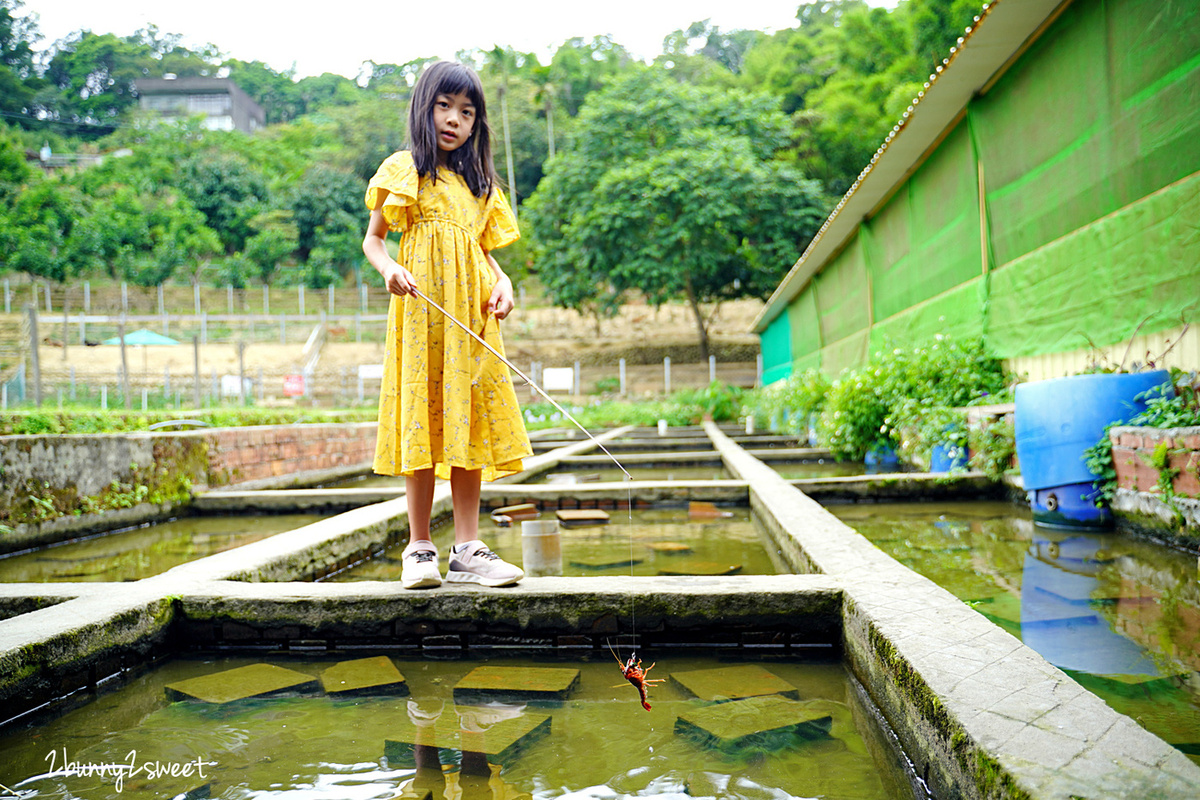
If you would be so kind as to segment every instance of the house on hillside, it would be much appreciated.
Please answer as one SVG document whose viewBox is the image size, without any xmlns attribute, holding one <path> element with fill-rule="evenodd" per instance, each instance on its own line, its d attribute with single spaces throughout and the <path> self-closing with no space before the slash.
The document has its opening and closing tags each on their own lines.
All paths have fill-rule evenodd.
<svg viewBox="0 0 1200 800">
<path fill-rule="evenodd" d="M 1165 366 L 1200 368 L 1200 57 L 1200 4 L 1137 0 L 991 0 L 933 75 L 775 292 L 753 325 L 762 343 L 765 383 L 814 366 L 830 375 L 860 364 L 889 343 L 904 346 L 929 342 L 937 333 L 957 338 L 983 337 L 989 349 L 1031 380 L 1077 373 L 1103 352 L 1111 363 L 1142 358 L 1177 342 Z"/>
<path fill-rule="evenodd" d="M 205 127 L 212 130 L 237 130 L 249 133 L 265 126 L 265 111 L 231 80 L 222 78 L 194 77 L 177 78 L 167 77 L 160 79 L 145 79 L 134 81 L 141 109 L 165 120 L 177 120 L 202 115 Z"/>
</svg>

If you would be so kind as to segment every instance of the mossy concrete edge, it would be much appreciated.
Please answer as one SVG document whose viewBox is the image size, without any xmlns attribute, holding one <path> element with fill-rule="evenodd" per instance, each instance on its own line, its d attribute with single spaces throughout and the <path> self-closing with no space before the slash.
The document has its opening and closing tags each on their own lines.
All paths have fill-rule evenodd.
<svg viewBox="0 0 1200 800">
<path fill-rule="evenodd" d="M 935 796 L 974 798 L 1189 798 L 1200 796 L 1200 769 L 1177 750 L 1112 709 L 1029 648 L 941 588 L 895 561 L 709 424 L 708 430 L 731 473 L 751 484 L 751 505 L 787 560 L 796 568 L 836 577 L 844 588 L 843 631 L 846 661 L 894 729 Z"/>
</svg>

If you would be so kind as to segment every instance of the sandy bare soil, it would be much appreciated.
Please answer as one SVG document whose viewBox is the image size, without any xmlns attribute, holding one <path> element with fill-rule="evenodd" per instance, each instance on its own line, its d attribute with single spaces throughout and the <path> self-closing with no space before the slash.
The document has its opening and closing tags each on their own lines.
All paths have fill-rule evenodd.
<svg viewBox="0 0 1200 800">
<path fill-rule="evenodd" d="M 624 307 L 617 317 L 599 322 L 559 308 L 518 309 L 502 324 L 509 357 L 522 368 L 536 360 L 545 365 L 568 365 L 582 357 L 585 363 L 614 363 L 623 356 L 635 363 L 641 350 L 653 351 L 644 361 L 661 363 L 660 350 L 694 347 L 698 340 L 694 318 L 687 306 L 671 305 L 657 309 L 639 304 Z M 115 375 L 121 366 L 121 348 L 116 346 L 42 346 L 39 350 L 42 372 L 48 379 L 74 368 L 77 378 Z M 358 365 L 380 363 L 383 357 L 382 337 L 385 322 L 364 323 L 363 342 L 356 344 L 353 330 L 335 329 L 321 351 L 320 367 L 322 371 L 356 370 Z M 136 380 L 161 380 L 165 370 L 176 376 L 190 376 L 194 368 L 194 350 L 189 342 L 176 346 L 127 346 L 126 355 L 131 375 Z M 752 347 L 758 340 L 749 330 L 763 303 L 745 300 L 721 304 L 710 324 L 710 336 L 716 346 L 734 344 Z M 304 342 L 281 344 L 277 342 L 247 342 L 243 356 L 246 375 L 299 373 Z M 239 351 L 237 343 L 211 341 L 200 348 L 200 375 L 238 373 Z M 49 329 L 48 334 L 57 336 L 57 329 Z"/>
</svg>

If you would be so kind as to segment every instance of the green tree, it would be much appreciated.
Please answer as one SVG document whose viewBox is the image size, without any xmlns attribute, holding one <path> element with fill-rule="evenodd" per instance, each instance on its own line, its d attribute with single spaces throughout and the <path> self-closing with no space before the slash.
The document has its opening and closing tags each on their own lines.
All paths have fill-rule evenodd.
<svg viewBox="0 0 1200 800">
<path fill-rule="evenodd" d="M 257 232 L 247 240 L 241 255 L 257 269 L 257 276 L 263 284 L 270 284 L 285 259 L 291 256 L 297 248 L 298 231 L 289 211 L 282 209 L 273 209 L 260 214 L 250 221 L 250 225 Z"/>
<path fill-rule="evenodd" d="M 26 163 L 23 150 L 18 140 L 10 135 L 4 126 L 0 124 L 0 209 L 4 209 L 19 193 L 24 185 L 34 178 L 34 172 Z"/>
<path fill-rule="evenodd" d="M 35 71 L 33 45 L 41 38 L 34 18 L 17 16 L 24 4 L 19 0 L 0 0 L 0 112 L 21 118 L 23 124 L 31 126 L 34 121 L 31 115 L 37 93 L 44 83 Z"/>
<path fill-rule="evenodd" d="M 577 116 L 587 96 L 599 89 L 609 80 L 637 63 L 624 47 L 616 43 L 608 36 L 597 36 L 589 41 L 576 37 L 568 40 L 557 49 L 550 62 L 547 80 L 554 85 L 559 104 L 570 117 Z"/>
<path fill-rule="evenodd" d="M 266 123 L 271 124 L 291 120 L 301 115 L 304 110 L 303 101 L 294 79 L 294 74 L 291 70 L 279 73 L 261 61 L 244 61 L 237 59 L 228 59 L 220 65 L 228 71 L 228 78 L 234 82 L 264 109 Z"/>
<path fill-rule="evenodd" d="M 740 296 L 763 296 L 771 290 L 818 228 L 824 202 L 819 186 L 773 156 L 787 143 L 788 119 L 770 97 L 738 91 L 680 85 L 661 75 L 645 72 L 618 80 L 591 100 L 580 115 L 573 148 L 560 154 L 528 206 L 536 244 L 535 265 L 544 284 L 559 304 L 602 315 L 613 309 L 627 291 L 640 291 L 654 304 L 682 295 L 692 308 L 702 349 L 708 354 L 707 324 L 700 305 Z"/>
<path fill-rule="evenodd" d="M 337 237 L 342 231 L 350 231 L 361 240 L 363 227 L 362 216 L 364 186 L 358 178 L 346 172 L 318 164 L 309 169 L 292 189 L 290 204 L 291 217 L 297 231 L 296 242 L 297 255 L 300 261 L 307 262 L 311 252 L 321 238 Z"/>
<path fill-rule="evenodd" d="M 182 165 L 180 187 L 191 202 L 204 217 L 207 226 L 216 232 L 228 253 L 242 250 L 247 239 L 253 233 L 250 222 L 256 215 L 260 214 L 268 201 L 267 178 L 245 159 L 229 153 L 221 151 L 194 155 Z"/>
<path fill-rule="evenodd" d="M 124 40 L 112 34 L 97 34 L 84 29 L 57 43 L 45 73 L 46 78 L 58 91 L 58 115 L 72 121 L 98 125 L 97 133 L 110 132 L 121 116 L 138 102 L 134 82 L 149 75 L 155 62 L 148 47 Z"/>
</svg>

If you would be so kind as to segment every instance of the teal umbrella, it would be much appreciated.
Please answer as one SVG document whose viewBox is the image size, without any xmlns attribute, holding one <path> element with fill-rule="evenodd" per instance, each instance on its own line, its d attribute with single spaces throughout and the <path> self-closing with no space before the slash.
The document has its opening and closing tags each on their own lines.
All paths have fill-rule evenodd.
<svg viewBox="0 0 1200 800">
<path fill-rule="evenodd" d="M 179 345 L 178 341 L 164 335 L 143 328 L 125 335 L 125 345 Z M 121 337 L 117 336 L 103 341 L 103 345 L 121 345 Z"/>
</svg>

